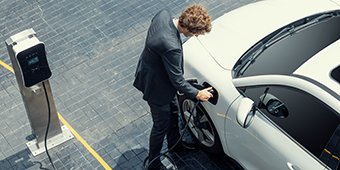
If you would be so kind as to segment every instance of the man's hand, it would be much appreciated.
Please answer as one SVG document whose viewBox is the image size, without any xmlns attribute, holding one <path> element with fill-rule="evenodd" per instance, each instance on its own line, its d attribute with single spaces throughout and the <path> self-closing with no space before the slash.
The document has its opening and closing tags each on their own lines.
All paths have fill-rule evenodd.
<svg viewBox="0 0 340 170">
<path fill-rule="evenodd" d="M 210 100 L 208 99 L 214 96 L 209 92 L 212 88 L 213 87 L 210 87 L 202 90 L 199 90 L 198 94 L 197 94 L 196 98 L 202 101 L 205 101 L 203 102 Z"/>
</svg>

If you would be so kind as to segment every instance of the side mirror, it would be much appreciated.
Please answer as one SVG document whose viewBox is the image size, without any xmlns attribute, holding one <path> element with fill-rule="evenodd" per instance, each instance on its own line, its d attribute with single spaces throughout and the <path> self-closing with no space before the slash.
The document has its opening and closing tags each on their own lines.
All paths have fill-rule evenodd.
<svg viewBox="0 0 340 170">
<path fill-rule="evenodd" d="M 255 113 L 254 108 L 254 103 L 251 99 L 247 98 L 243 98 L 241 101 L 240 105 L 239 105 L 236 117 L 237 121 L 243 128 L 247 128 L 249 126 L 253 119 Z"/>
</svg>

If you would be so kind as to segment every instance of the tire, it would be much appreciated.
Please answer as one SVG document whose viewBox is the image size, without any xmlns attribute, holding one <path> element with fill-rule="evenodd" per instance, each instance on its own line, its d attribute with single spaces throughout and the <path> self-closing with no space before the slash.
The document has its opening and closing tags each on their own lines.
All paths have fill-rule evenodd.
<svg viewBox="0 0 340 170">
<path fill-rule="evenodd" d="M 223 151 L 219 137 L 215 127 L 211 119 L 201 104 L 198 104 L 193 112 L 193 114 L 191 117 L 187 127 L 190 133 L 194 139 L 199 145 L 202 149 L 210 153 L 217 154 L 222 152 Z M 190 99 L 187 99 L 183 96 L 178 96 L 181 114 L 184 122 L 187 123 L 190 116 L 190 114 L 196 102 Z"/>
</svg>

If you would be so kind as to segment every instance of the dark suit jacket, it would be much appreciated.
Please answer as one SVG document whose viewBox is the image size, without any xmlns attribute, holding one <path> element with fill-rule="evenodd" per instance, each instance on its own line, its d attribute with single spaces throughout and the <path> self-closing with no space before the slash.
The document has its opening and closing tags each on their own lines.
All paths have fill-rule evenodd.
<svg viewBox="0 0 340 170">
<path fill-rule="evenodd" d="M 198 93 L 198 90 L 189 84 L 183 77 L 183 61 L 182 44 L 179 31 L 175 27 L 171 13 L 167 10 L 162 10 L 154 16 L 148 31 L 145 46 L 138 63 L 135 76 L 134 86 L 143 93 L 143 99 L 150 102 L 161 105 L 169 103 L 174 97 L 177 90 L 184 94 L 189 98 L 195 98 Z"/>
</svg>

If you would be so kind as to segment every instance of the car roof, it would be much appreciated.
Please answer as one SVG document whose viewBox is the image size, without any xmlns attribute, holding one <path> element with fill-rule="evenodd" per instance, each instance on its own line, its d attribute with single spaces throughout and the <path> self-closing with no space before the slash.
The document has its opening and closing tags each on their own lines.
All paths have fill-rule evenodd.
<svg viewBox="0 0 340 170">
<path fill-rule="evenodd" d="M 339 48 L 340 50 L 340 40 L 338 40 L 322 50 L 308 60 L 296 70 L 293 74 L 293 75 L 297 75 L 305 77 L 312 81 L 320 86 L 325 88 L 325 90 L 334 92 L 340 96 L 340 84 L 333 77 L 332 79 L 331 73 L 335 68 L 339 67 L 340 63 Z"/>
<path fill-rule="evenodd" d="M 278 29 L 297 20 L 314 14 L 332 10 L 339 9 L 339 6 L 334 2 L 327 0 L 273 0 L 269 1 L 263 1 L 248 5 L 223 15 L 215 20 L 212 24 L 212 32 L 203 36 L 199 36 L 198 39 L 215 60 L 219 63 L 219 65 L 225 69 L 232 69 L 237 60 L 251 47 L 263 38 Z"/>
</svg>

